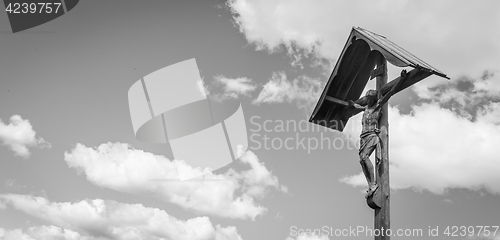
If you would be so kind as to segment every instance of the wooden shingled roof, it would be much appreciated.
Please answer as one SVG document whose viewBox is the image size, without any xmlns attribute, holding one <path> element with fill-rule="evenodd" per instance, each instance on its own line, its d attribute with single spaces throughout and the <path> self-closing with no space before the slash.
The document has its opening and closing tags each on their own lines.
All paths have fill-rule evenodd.
<svg viewBox="0 0 500 240">
<path fill-rule="evenodd" d="M 321 96 L 309 120 L 310 122 L 341 131 L 343 130 L 350 116 L 358 112 L 345 112 L 351 110 L 346 108 L 346 100 L 352 100 L 354 101 L 359 99 L 365 87 L 376 64 L 384 59 L 396 66 L 401 67 L 412 67 L 419 70 L 416 74 L 424 71 L 426 75 L 419 76 L 420 80 L 432 74 L 447 78 L 445 74 L 421 60 L 414 55 L 400 47 L 385 37 L 358 27 L 353 27 L 351 32 L 340 56 Z"/>
</svg>

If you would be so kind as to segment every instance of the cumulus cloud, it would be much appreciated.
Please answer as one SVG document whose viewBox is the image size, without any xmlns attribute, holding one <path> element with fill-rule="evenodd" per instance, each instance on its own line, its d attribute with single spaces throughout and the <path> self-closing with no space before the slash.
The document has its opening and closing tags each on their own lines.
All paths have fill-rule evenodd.
<svg viewBox="0 0 500 240">
<path fill-rule="evenodd" d="M 40 226 L 31 227 L 24 231 L 21 229 L 4 229 L 0 228 L 0 238 L 4 240 L 51 240 L 55 239 L 64 240 L 97 240 L 99 239 L 91 236 L 83 236 L 77 232 L 71 230 L 60 228 L 56 226 L 51 225 L 51 226 L 42 225 Z"/>
<path fill-rule="evenodd" d="M 220 102 L 230 99 L 238 99 L 243 96 L 246 97 L 251 97 L 252 93 L 256 90 L 257 84 L 251 79 L 246 77 L 228 78 L 222 75 L 216 75 L 213 82 L 207 84 L 201 81 L 199 83 L 199 88 L 205 92 L 214 100 Z"/>
<path fill-rule="evenodd" d="M 286 191 L 285 187 L 280 185 L 277 177 L 272 174 L 257 157 L 253 152 L 247 151 L 239 159 L 245 166 L 250 166 L 249 170 L 238 172 L 232 169 L 223 174 L 215 174 L 207 169 L 194 168 L 179 160 L 170 160 L 165 157 L 134 149 L 124 143 L 105 143 L 95 148 L 87 147 L 78 143 L 75 148 L 65 154 L 65 160 L 70 168 L 74 168 L 80 173 L 84 173 L 89 181 L 96 185 L 123 192 L 155 196 L 161 199 L 195 211 L 229 218 L 252 219 L 265 213 L 267 209 L 259 205 L 255 201 L 265 196 L 267 192 L 274 188 Z M 180 182 L 162 181 L 162 179 L 177 179 L 181 170 L 186 174 L 199 175 L 204 174 L 204 179 L 210 179 L 206 181 L 194 181 Z"/>
<path fill-rule="evenodd" d="M 309 111 L 318 99 L 324 83 L 318 79 L 313 78 L 303 75 L 293 79 L 288 79 L 285 72 L 273 72 L 271 77 L 262 87 L 259 93 L 251 102 L 258 105 L 264 103 L 269 104 L 286 102 L 295 104 L 300 108 Z M 219 75 L 215 77 L 215 84 L 210 87 L 210 94 L 212 98 L 218 101 L 222 101 L 231 98 L 237 98 L 241 96 L 251 97 L 251 94 L 256 91 L 257 85 L 250 78 L 243 77 L 232 79 Z M 215 89 L 217 85 L 222 86 L 222 92 L 218 93 Z"/>
<path fill-rule="evenodd" d="M 27 158 L 31 155 L 28 147 L 38 147 L 42 148 L 46 147 L 50 148 L 51 147 L 50 143 L 46 142 L 42 137 L 37 138 L 35 137 L 36 133 L 33 129 L 32 125 L 30 124 L 29 120 L 25 119 L 18 115 L 14 115 L 10 117 L 10 122 L 7 126 L 0 118 L 0 138 L 5 146 L 8 146 L 13 152 L 14 150 L 15 155 Z"/>
<path fill-rule="evenodd" d="M 477 77 L 462 76 L 452 81 L 433 81 L 429 82 L 425 81 L 421 84 L 417 84 L 413 88 L 418 97 L 424 100 L 428 100 L 447 108 L 451 109 L 461 115 L 473 119 L 477 117 L 486 118 L 492 121 L 498 121 L 497 115 L 490 115 L 498 111 L 493 110 L 498 107 L 498 102 L 500 102 L 500 78 L 496 72 L 486 70 Z"/>
<path fill-rule="evenodd" d="M 256 99 L 252 100 L 254 104 L 269 103 L 280 103 L 285 102 L 292 103 L 296 103 L 298 107 L 309 111 L 314 105 L 322 91 L 322 81 L 305 76 L 301 76 L 293 80 L 289 80 L 284 72 L 275 72 L 267 83 L 263 87 Z"/>
<path fill-rule="evenodd" d="M 221 97 L 226 98 L 237 98 L 242 95 L 245 96 L 249 96 L 256 88 L 256 86 L 251 79 L 245 77 L 233 78 L 228 78 L 221 75 L 214 76 L 215 83 L 221 85 L 223 89 L 223 94 L 222 92 Z"/>
<path fill-rule="evenodd" d="M 500 2 L 494 0 L 477 2 L 445 0 L 437 2 L 429 0 L 419 1 L 386 0 L 380 1 L 336 1 L 322 0 L 318 1 L 296 0 L 228 0 L 227 5 L 233 15 L 234 22 L 249 43 L 254 44 L 257 50 L 264 50 L 270 52 L 285 50 L 294 64 L 302 58 L 324 58 L 333 60 L 337 58 L 344 45 L 350 30 L 353 26 L 359 26 L 383 35 L 430 63 L 439 63 L 438 68 L 454 77 L 464 74 L 490 68 L 497 70 L 500 57 L 499 32 L 489 30 L 500 28 Z M 465 15 L 474 17 L 464 19 Z M 489 26 L 485 28 L 477 26 Z"/>
<path fill-rule="evenodd" d="M 232 12 L 235 22 L 250 43 L 255 44 L 258 50 L 265 50 L 273 52 L 285 49 L 292 60 L 292 65 L 297 65 L 304 56 L 321 56 L 323 51 L 328 47 L 328 43 L 323 42 L 322 35 L 319 30 L 315 25 L 315 15 L 322 12 L 326 13 L 327 9 L 322 10 L 320 4 L 306 4 L 306 1 L 299 2 L 297 1 L 261 1 L 232 0 L 227 2 L 227 4 Z"/>
<path fill-rule="evenodd" d="M 214 226 L 207 217 L 197 217 L 183 221 L 169 215 L 164 211 L 159 209 L 146 207 L 141 204 L 129 204 L 108 200 L 97 199 L 91 200 L 83 200 L 79 202 L 52 202 L 45 198 L 13 194 L 0 194 L 0 201 L 31 216 L 44 220 L 55 226 L 42 226 L 29 228 L 25 233 L 21 229 L 8 230 L 0 229 L 0 235 L 7 239 L 52 239 L 56 238 L 63 239 L 85 240 L 104 239 L 121 239 L 125 240 L 146 239 L 184 239 L 189 240 L 204 239 L 227 240 L 231 239 L 242 240 L 235 227 L 228 227 Z"/>
</svg>

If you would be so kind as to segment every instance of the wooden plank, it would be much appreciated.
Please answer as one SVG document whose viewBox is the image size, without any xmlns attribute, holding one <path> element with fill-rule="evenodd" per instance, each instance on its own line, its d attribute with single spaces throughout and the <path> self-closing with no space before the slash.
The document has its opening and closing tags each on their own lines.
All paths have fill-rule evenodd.
<svg viewBox="0 0 500 240">
<path fill-rule="evenodd" d="M 395 93 L 399 92 L 422 80 L 431 75 L 433 74 L 430 72 L 417 69 L 414 69 L 409 72 L 408 73 L 406 78 L 402 84 L 401 83 L 400 87 Z M 384 95 L 391 90 L 393 86 L 395 86 L 401 79 L 399 75 L 398 77 L 382 86 L 380 92 Z"/>
<path fill-rule="evenodd" d="M 333 103 L 345 106 L 348 106 L 348 103 L 346 101 L 336 98 L 329 96 L 325 96 L 325 100 L 329 101 Z"/>
<path fill-rule="evenodd" d="M 388 150 L 389 152 L 388 125 L 388 104 L 386 103 L 382 108 L 382 114 L 379 121 L 380 134 L 379 135 L 381 143 L 381 155 L 382 159 L 377 163 L 376 162 L 375 171 L 376 181 L 379 186 L 378 193 L 380 204 L 380 208 L 375 209 L 374 224 L 375 229 L 379 229 L 381 235 L 375 236 L 375 240 L 389 240 L 391 236 L 387 236 L 387 232 L 390 227 L 390 197 L 389 174 L 389 157 Z M 384 73 L 382 76 L 377 77 L 377 89 L 379 92 L 383 92 L 382 87 L 387 84 L 387 68 Z M 379 63 L 379 66 L 384 65 L 386 69 L 388 64 L 384 58 L 384 63 Z M 378 97 L 381 97 L 380 93 Z"/>
<path fill-rule="evenodd" d="M 361 65 L 364 61 L 370 50 L 369 45 L 363 40 L 355 40 L 347 49 L 343 57 L 340 61 L 339 67 L 326 94 L 326 96 L 332 96 L 338 98 L 339 89 L 344 85 L 348 84 L 350 86 L 352 80 L 357 71 Z M 343 107 L 336 105 L 332 105 L 326 113 L 325 118 L 329 120 L 333 119 L 337 112 L 341 111 Z"/>
<path fill-rule="evenodd" d="M 331 84 L 326 94 L 330 96 L 334 96 L 342 83 L 342 82 L 350 67 L 356 55 L 358 50 L 361 45 L 365 44 L 367 43 L 362 40 L 358 40 L 360 41 L 356 41 L 349 45 L 346 51 L 339 63 L 338 69 L 335 75 L 336 76 L 330 76 L 334 78 L 332 79 L 331 80 Z"/>
<path fill-rule="evenodd" d="M 368 53 L 362 65 L 358 67 L 354 78 L 352 81 L 344 81 L 345 85 L 344 88 L 339 90 L 336 96 L 339 98 L 349 100 L 356 100 L 361 94 L 363 90 L 367 83 L 371 73 L 375 66 L 378 59 L 383 58 L 382 54 L 377 51 L 370 51 L 369 47 L 365 53 Z M 346 123 L 347 123 L 348 119 L 343 113 L 342 109 L 339 109 L 336 113 L 331 119 L 337 119 Z"/>
<path fill-rule="evenodd" d="M 340 63 L 339 68 L 335 77 L 332 85 L 327 93 L 327 96 L 332 96 L 340 99 L 344 99 L 348 92 L 352 90 L 351 87 L 358 73 L 360 68 L 362 68 L 364 63 L 370 52 L 370 48 L 366 41 L 362 40 L 355 40 L 348 48 L 343 58 Z M 326 119 L 330 119 L 335 121 L 338 120 L 337 114 L 345 107 L 334 104 L 328 111 L 326 115 Z"/>
<path fill-rule="evenodd" d="M 371 72 L 374 68 L 376 64 L 383 56 L 380 52 L 376 51 L 371 51 L 365 64 L 358 75 L 353 83 L 351 89 L 344 99 L 351 100 L 356 100 L 361 95 L 363 90 L 367 84 L 371 74 Z"/>
<path fill-rule="evenodd" d="M 361 40 L 356 40 L 359 46 L 355 54 L 353 61 L 350 65 L 348 70 L 342 77 L 340 86 L 336 90 L 335 88 L 336 92 L 333 96 L 344 100 L 348 93 L 353 90 L 351 87 L 356 80 L 360 81 L 359 80 L 360 75 L 363 75 L 363 72 L 369 72 L 365 79 L 367 80 L 372 69 L 366 69 L 368 64 L 366 64 L 368 57 L 370 54 L 370 47 L 365 41 Z"/>
</svg>

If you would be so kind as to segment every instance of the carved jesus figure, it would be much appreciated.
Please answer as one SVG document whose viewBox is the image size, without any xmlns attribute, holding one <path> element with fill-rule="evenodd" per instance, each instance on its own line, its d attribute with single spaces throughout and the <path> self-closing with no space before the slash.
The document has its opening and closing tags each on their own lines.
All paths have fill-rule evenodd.
<svg viewBox="0 0 500 240">
<path fill-rule="evenodd" d="M 354 107 L 364 111 L 362 118 L 362 131 L 360 137 L 360 146 L 359 153 L 360 163 L 362 167 L 362 170 L 368 183 L 368 189 L 365 197 L 367 198 L 373 194 L 379 187 L 376 182 L 374 170 L 374 167 L 369 158 L 375 149 L 376 151 L 376 165 L 382 160 L 381 141 L 379 137 L 380 130 L 379 129 L 379 120 L 382 114 L 381 108 L 400 87 L 402 82 L 407 77 L 407 73 L 404 69 L 401 73 L 400 81 L 381 99 L 378 98 L 379 93 L 375 90 L 368 90 L 365 96 L 367 105 L 363 106 L 355 103 L 351 100 L 348 101 L 348 107 Z"/>
<path fill-rule="evenodd" d="M 378 101 L 378 94 L 376 90 L 369 90 L 366 94 L 367 103 L 366 106 L 362 106 L 351 101 L 349 101 L 349 106 L 353 106 L 364 111 L 362 118 L 362 131 L 360 137 L 360 143 L 359 156 L 362 169 L 368 183 L 369 188 L 367 191 L 366 197 L 372 195 L 378 188 L 374 175 L 374 168 L 369 158 L 375 149 L 377 149 L 376 154 L 376 164 L 381 160 L 381 153 L 380 140 L 378 135 L 380 132 L 378 125 L 379 119 L 381 115 L 381 106 L 380 108 L 381 101 Z"/>
</svg>

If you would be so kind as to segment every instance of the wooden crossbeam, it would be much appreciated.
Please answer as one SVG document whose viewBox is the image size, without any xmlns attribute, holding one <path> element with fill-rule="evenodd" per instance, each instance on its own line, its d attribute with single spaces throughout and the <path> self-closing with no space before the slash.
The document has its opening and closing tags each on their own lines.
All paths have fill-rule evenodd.
<svg viewBox="0 0 500 240">
<path fill-rule="evenodd" d="M 407 76 L 404 80 L 404 82 L 400 85 L 399 89 L 396 89 L 395 93 L 399 92 L 422 80 L 431 75 L 433 74 L 431 72 L 418 69 L 414 69 L 409 72 L 408 72 Z M 401 77 L 399 76 L 393 80 L 383 85 L 380 90 L 381 94 L 384 95 L 392 89 L 392 87 L 396 85 L 401 79 Z"/>
</svg>

